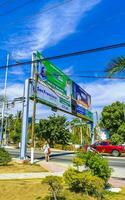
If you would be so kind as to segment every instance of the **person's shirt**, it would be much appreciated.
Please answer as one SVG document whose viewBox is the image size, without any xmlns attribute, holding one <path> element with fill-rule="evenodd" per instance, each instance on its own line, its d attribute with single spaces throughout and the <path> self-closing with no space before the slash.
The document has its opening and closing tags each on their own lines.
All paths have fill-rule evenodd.
<svg viewBox="0 0 125 200">
<path fill-rule="evenodd" d="M 43 151 L 45 154 L 48 153 L 49 145 L 50 144 L 45 144 L 43 147 Z"/>
</svg>

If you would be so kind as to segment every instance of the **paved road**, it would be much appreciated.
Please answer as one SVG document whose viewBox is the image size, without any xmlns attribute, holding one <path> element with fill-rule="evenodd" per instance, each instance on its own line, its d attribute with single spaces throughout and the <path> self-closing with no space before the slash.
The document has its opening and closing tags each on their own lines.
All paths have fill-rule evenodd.
<svg viewBox="0 0 125 200">
<path fill-rule="evenodd" d="M 66 164 L 67 162 L 67 164 L 71 164 L 72 162 L 72 160 L 74 156 L 74 154 L 68 154 L 68 156 L 66 151 L 61 152 L 57 151 L 54 151 L 51 156 L 51 158 L 53 161 Z M 125 157 L 113 157 L 105 156 L 105 158 L 107 158 L 109 162 L 109 165 L 112 167 L 116 167 L 125 168 Z M 19 157 L 19 149 L 7 149 L 12 156 L 16 158 L 17 157 Z M 38 158 L 42 159 L 44 155 L 43 154 L 41 151 L 36 151 L 35 154 L 35 158 L 38 159 Z M 30 152 L 28 151 L 27 155 L 30 156 Z"/>
</svg>

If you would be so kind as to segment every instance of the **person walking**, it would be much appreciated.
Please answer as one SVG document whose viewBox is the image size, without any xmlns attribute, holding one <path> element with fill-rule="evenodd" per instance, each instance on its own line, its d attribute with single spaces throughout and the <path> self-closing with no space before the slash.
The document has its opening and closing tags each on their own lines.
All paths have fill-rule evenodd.
<svg viewBox="0 0 125 200">
<path fill-rule="evenodd" d="M 45 159 L 48 163 L 49 159 L 50 149 L 48 142 L 46 141 L 43 147 L 43 151 L 45 156 Z"/>
</svg>

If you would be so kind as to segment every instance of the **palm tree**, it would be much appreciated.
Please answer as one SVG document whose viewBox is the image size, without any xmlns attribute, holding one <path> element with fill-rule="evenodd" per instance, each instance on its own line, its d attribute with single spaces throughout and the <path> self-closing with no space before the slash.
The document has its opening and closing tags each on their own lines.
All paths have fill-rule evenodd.
<svg viewBox="0 0 125 200">
<path fill-rule="evenodd" d="M 125 57 L 121 56 L 113 60 L 112 61 L 109 65 L 110 66 L 106 69 L 106 73 L 107 72 L 109 77 L 111 77 L 116 74 L 118 74 L 122 72 L 125 72 Z"/>
</svg>

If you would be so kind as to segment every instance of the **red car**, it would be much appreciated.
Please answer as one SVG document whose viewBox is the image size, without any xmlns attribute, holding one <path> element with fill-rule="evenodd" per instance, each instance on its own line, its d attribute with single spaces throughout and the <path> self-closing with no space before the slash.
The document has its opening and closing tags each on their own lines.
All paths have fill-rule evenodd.
<svg viewBox="0 0 125 200">
<path fill-rule="evenodd" d="M 113 155 L 114 156 L 119 156 L 123 153 L 125 153 L 125 146 L 121 145 L 114 145 L 110 144 L 110 141 L 106 140 L 107 141 L 102 141 L 98 142 L 100 141 L 93 143 L 95 144 L 93 144 L 90 146 L 98 152 L 101 153 L 108 153 Z"/>
</svg>

